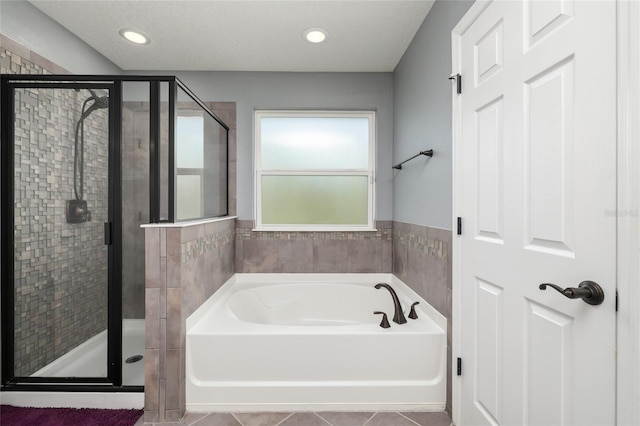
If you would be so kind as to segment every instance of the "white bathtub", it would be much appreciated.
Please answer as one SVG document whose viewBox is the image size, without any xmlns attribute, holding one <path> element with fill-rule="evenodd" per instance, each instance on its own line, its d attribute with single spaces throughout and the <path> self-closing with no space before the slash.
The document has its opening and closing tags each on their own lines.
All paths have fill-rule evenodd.
<svg viewBox="0 0 640 426">
<path fill-rule="evenodd" d="M 303 411 L 406 410 L 439 411 L 444 409 L 446 397 L 446 319 L 398 279 L 389 274 L 236 274 L 187 320 L 186 353 L 186 402 L 188 411 Z M 398 294 L 407 315 L 411 302 L 418 301 L 418 318 L 400 326 L 392 321 L 394 310 L 390 293 L 384 288 L 377 290 L 373 286 L 380 282 L 390 283 Z M 380 327 L 381 316 L 372 313 L 379 310 L 387 313 L 391 327 L 386 329 Z"/>
</svg>

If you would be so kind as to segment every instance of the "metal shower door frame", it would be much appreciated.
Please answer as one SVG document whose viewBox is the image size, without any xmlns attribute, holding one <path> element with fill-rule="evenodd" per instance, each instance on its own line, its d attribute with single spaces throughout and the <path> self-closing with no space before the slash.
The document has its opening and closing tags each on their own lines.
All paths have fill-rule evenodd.
<svg viewBox="0 0 640 426">
<path fill-rule="evenodd" d="M 1 112 L 0 181 L 0 199 L 3 206 L 13 206 L 15 201 L 14 161 L 15 145 L 15 122 L 14 99 L 15 89 L 26 88 L 69 89 L 100 89 L 109 91 L 108 133 L 108 221 L 105 225 L 105 242 L 108 246 L 107 347 L 107 377 L 28 377 L 15 376 L 14 353 L 14 314 L 15 310 L 14 291 L 15 287 L 14 264 L 14 230 L 15 216 L 13 208 L 3 208 L 0 214 L 0 234 L 2 242 L 0 248 L 1 269 L 2 321 L 2 391 L 13 391 L 143 391 L 143 386 L 122 386 L 122 279 L 121 275 L 122 263 L 122 223 L 121 177 L 122 81 L 95 77 L 78 79 L 78 76 L 24 75 L 2 75 L 0 83 L 1 102 L 4 107 Z"/>
</svg>

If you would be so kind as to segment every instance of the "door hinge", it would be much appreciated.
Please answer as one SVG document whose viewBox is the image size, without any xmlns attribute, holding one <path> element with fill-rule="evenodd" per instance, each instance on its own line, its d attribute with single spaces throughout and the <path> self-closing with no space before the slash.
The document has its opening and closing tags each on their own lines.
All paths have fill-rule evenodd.
<svg viewBox="0 0 640 426">
<path fill-rule="evenodd" d="M 462 219 L 461 217 L 457 217 L 457 235 L 462 235 Z"/>
<path fill-rule="evenodd" d="M 104 225 L 104 244 L 107 245 L 112 245 L 112 241 L 111 222 L 105 222 Z"/>
<path fill-rule="evenodd" d="M 456 92 L 457 94 L 461 94 L 462 92 L 462 78 L 461 74 L 457 73 L 459 74 L 454 74 L 449 77 L 450 80 L 455 80 L 456 82 Z"/>
<path fill-rule="evenodd" d="M 618 312 L 619 308 L 619 299 L 618 290 L 616 290 L 615 295 L 615 311 Z"/>
<path fill-rule="evenodd" d="M 461 376 L 462 374 L 462 360 L 459 356 L 457 359 L 457 376 Z"/>
</svg>

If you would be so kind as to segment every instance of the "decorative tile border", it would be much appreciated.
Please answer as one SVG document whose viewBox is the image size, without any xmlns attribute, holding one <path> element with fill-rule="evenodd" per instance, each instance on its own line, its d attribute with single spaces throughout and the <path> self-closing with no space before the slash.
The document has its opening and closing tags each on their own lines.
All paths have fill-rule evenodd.
<svg viewBox="0 0 640 426">
<path fill-rule="evenodd" d="M 183 263 L 199 257 L 206 253 L 217 249 L 228 243 L 234 241 L 236 232 L 235 229 L 229 229 L 224 231 L 204 236 L 198 239 L 186 242 L 181 245 L 181 259 Z"/>
<path fill-rule="evenodd" d="M 402 244 L 409 248 L 417 250 L 422 253 L 434 257 L 439 260 L 445 262 L 449 260 L 448 255 L 449 243 L 440 239 L 430 237 L 421 233 L 416 233 L 418 226 L 407 224 L 402 224 L 405 226 L 398 226 L 393 228 L 393 239 L 394 245 L 398 244 Z M 417 229 L 407 231 L 406 228 L 415 228 Z"/>
<path fill-rule="evenodd" d="M 291 240 L 375 240 L 390 241 L 392 238 L 392 229 L 390 221 L 378 222 L 376 231 L 339 231 L 321 232 L 287 231 L 253 231 L 253 225 L 252 221 L 238 221 L 236 232 L 236 240 L 278 240 L 282 241 Z"/>
</svg>

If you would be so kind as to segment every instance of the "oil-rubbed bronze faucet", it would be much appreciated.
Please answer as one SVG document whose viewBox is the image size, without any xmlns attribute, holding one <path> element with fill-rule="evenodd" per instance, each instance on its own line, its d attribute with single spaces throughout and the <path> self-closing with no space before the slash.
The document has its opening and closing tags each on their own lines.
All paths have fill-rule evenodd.
<svg viewBox="0 0 640 426">
<path fill-rule="evenodd" d="M 396 293 L 390 285 L 385 283 L 379 283 L 375 285 L 375 289 L 386 288 L 390 292 L 393 299 L 394 307 L 395 311 L 394 314 L 393 321 L 398 324 L 403 324 L 407 322 L 407 321 L 403 313 L 401 305 L 398 297 Z"/>
</svg>

